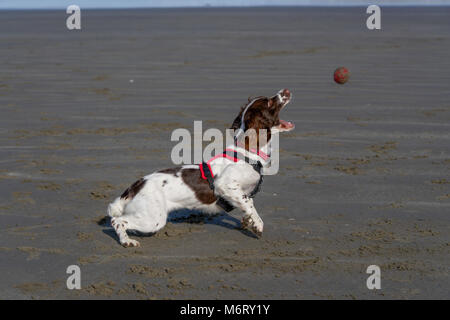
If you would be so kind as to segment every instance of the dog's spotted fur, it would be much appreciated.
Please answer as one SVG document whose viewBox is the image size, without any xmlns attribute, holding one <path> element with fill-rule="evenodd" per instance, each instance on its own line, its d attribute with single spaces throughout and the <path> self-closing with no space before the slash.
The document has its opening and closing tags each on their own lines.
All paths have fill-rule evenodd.
<svg viewBox="0 0 450 320">
<path fill-rule="evenodd" d="M 124 193 L 108 206 L 108 214 L 111 218 L 111 224 L 118 236 L 121 244 L 126 247 L 139 246 L 139 242 L 128 237 L 127 230 L 133 230 L 143 233 L 152 233 L 156 232 L 165 226 L 169 212 L 182 208 L 214 213 L 223 211 L 216 205 L 218 198 L 224 198 L 229 204 L 243 211 L 242 226 L 250 229 L 260 237 L 263 230 L 263 223 L 254 206 L 252 198 L 248 196 L 258 183 L 261 175 L 254 170 L 251 165 L 243 161 L 235 162 L 226 158 L 218 158 L 211 161 L 210 165 L 214 176 L 214 192 L 210 187 L 207 181 L 202 178 L 201 173 L 197 165 L 191 165 L 161 170 L 140 179 L 127 188 Z M 289 131 L 294 128 L 294 124 L 279 119 L 279 114 L 282 108 L 291 100 L 289 89 L 280 90 L 274 97 L 259 97 L 252 100 L 242 108 L 232 125 L 232 129 L 239 129 L 246 134 L 248 129 L 254 129 L 257 135 L 257 149 L 270 155 L 270 139 L 272 135 L 284 131 Z M 244 134 L 244 142 L 226 147 L 235 150 L 253 160 L 262 162 L 263 166 L 268 166 L 268 160 L 250 151 L 249 140 Z M 262 128 L 267 130 L 267 144 L 259 140 L 259 132 Z"/>
<path fill-rule="evenodd" d="M 215 196 L 213 191 L 210 187 L 208 181 L 202 178 L 201 173 L 199 169 L 183 169 L 181 174 L 183 182 L 194 192 L 196 197 L 201 203 L 206 204 L 211 204 L 217 201 L 217 197 Z"/>
<path fill-rule="evenodd" d="M 120 198 L 125 200 L 134 198 L 134 197 L 142 188 L 145 184 L 146 180 L 142 178 L 141 178 L 135 182 L 128 188 L 124 191 Z"/>
</svg>

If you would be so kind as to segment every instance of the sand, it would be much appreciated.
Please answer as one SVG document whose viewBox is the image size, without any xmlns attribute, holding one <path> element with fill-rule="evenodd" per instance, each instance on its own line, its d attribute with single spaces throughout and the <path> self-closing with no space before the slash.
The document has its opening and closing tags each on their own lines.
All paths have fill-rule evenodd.
<svg viewBox="0 0 450 320">
<path fill-rule="evenodd" d="M 208 9 L 82 11 L 82 31 L 67 31 L 64 11 L 0 12 L 0 162 L 0 299 L 101 299 L 105 298 L 132 299 L 388 299 L 449 298 L 450 188 L 450 39 L 449 8 L 382 8 L 382 31 L 367 31 L 365 8 Z M 203 128 L 228 128 L 248 96 L 271 95 L 281 88 L 290 88 L 294 99 L 281 116 L 296 123 L 296 130 L 281 136 L 281 167 L 278 175 L 266 178 L 255 204 L 266 225 L 261 240 L 239 229 L 240 212 L 209 217 L 172 218 L 167 227 L 153 237 L 139 237 L 142 248 L 122 249 L 108 224 L 96 223 L 105 215 L 107 204 L 140 176 L 171 165 L 170 152 L 175 143 L 170 141 L 170 134 L 176 127 L 193 128 L 193 120 L 203 120 Z M 66 289 L 66 268 L 73 264 L 81 266 L 82 290 Z M 366 268 L 373 264 L 381 267 L 381 290 L 366 289 Z M 346 85 L 335 85 L 332 75 L 337 66 L 346 66 L 352 74 Z"/>
</svg>

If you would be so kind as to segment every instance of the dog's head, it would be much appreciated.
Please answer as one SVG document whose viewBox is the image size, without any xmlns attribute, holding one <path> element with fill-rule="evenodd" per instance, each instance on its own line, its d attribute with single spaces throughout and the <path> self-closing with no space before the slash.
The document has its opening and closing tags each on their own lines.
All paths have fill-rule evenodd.
<svg viewBox="0 0 450 320">
<path fill-rule="evenodd" d="M 258 97 L 249 101 L 245 106 L 241 108 L 240 112 L 233 122 L 231 129 L 234 129 L 236 133 L 235 135 L 238 139 L 247 134 L 247 131 L 251 129 L 256 133 L 258 148 L 260 148 L 265 144 L 260 139 L 260 131 L 264 129 L 267 135 L 266 141 L 269 142 L 272 134 L 289 131 L 293 130 L 295 126 L 292 122 L 286 121 L 279 118 L 280 111 L 290 102 L 292 96 L 288 89 L 281 89 L 278 93 L 271 97 Z M 247 139 L 245 144 L 248 145 Z"/>
</svg>

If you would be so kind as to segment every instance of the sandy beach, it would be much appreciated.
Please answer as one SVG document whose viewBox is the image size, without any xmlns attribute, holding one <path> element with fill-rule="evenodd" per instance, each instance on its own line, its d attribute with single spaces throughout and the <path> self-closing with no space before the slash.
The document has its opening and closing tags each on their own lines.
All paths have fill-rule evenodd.
<svg viewBox="0 0 450 320">
<path fill-rule="evenodd" d="M 450 8 L 404 8 L 382 8 L 382 31 L 367 30 L 365 8 L 294 8 L 106 10 L 82 11 L 82 31 L 67 31 L 65 11 L 0 11 L 0 299 L 449 299 L 450 223 Z M 280 137 L 280 174 L 267 177 L 254 203 L 266 226 L 261 240 L 240 229 L 240 211 L 212 216 L 171 217 L 165 229 L 151 237 L 140 237 L 141 248 L 122 248 L 110 226 L 100 221 L 105 215 L 107 204 L 138 178 L 161 168 L 172 167 L 170 133 L 177 128 L 193 129 L 194 120 L 203 120 L 203 128 L 227 129 L 249 96 L 272 95 L 282 88 L 290 88 L 294 98 L 281 116 L 296 123 L 296 129 Z M 81 268 L 82 290 L 66 289 L 66 267 L 77 264 Z M 382 290 L 367 290 L 367 266 L 380 266 Z M 332 81 L 333 70 L 344 65 L 352 72 L 349 83 L 340 86 Z"/>
</svg>

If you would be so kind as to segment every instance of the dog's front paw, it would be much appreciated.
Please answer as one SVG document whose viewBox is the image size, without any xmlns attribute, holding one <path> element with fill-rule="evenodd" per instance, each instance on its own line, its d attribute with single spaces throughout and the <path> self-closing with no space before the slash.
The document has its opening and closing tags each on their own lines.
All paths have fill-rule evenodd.
<svg viewBox="0 0 450 320">
<path fill-rule="evenodd" d="M 141 244 L 137 241 L 132 239 L 128 239 L 122 242 L 121 243 L 122 246 L 127 247 L 139 247 L 140 245 Z"/>
<path fill-rule="evenodd" d="M 252 231 L 258 238 L 262 237 L 262 232 L 263 232 L 262 228 L 260 228 L 256 226 L 252 226 Z"/>
<path fill-rule="evenodd" d="M 252 232 L 259 237 L 263 236 L 262 235 L 264 222 L 259 218 L 253 219 L 249 216 L 247 216 L 243 218 L 241 224 L 242 229 L 247 229 L 247 228 L 251 229 Z"/>
<path fill-rule="evenodd" d="M 256 220 L 251 227 L 251 228 L 254 234 L 261 238 L 263 231 L 263 222 L 261 221 L 256 222 Z"/>
<path fill-rule="evenodd" d="M 246 229 L 251 225 L 253 221 L 250 217 L 251 216 L 245 216 L 242 218 L 241 225 L 241 229 Z"/>
</svg>

